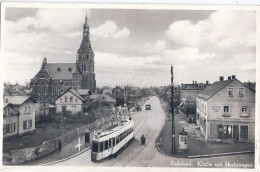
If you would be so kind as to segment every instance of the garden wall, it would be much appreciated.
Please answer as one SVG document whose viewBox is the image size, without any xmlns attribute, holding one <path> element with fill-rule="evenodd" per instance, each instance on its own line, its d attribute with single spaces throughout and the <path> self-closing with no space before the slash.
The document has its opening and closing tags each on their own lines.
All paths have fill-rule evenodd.
<svg viewBox="0 0 260 172">
<path fill-rule="evenodd" d="M 96 126 L 97 122 L 95 120 L 95 122 L 79 128 L 79 130 L 75 129 L 70 132 L 63 135 L 57 138 L 43 142 L 41 145 L 34 147 L 26 148 L 22 149 L 12 150 L 8 153 L 4 153 L 3 156 L 3 164 L 6 165 L 11 165 L 18 164 L 45 156 L 46 155 L 53 152 L 57 149 L 59 148 L 59 142 L 60 140 L 62 145 L 65 145 L 78 138 L 78 136 L 82 136 L 84 135 L 86 130 L 93 130 Z M 106 121 L 109 119 L 105 119 Z"/>
</svg>

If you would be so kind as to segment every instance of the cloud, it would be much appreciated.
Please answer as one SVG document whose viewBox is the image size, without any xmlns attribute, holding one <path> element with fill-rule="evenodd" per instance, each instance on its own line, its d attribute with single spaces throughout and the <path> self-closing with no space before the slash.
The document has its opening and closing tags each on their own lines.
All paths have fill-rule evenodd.
<svg viewBox="0 0 260 172">
<path fill-rule="evenodd" d="M 166 32 L 167 37 L 172 41 L 179 44 L 194 47 L 199 47 L 203 45 L 209 44 L 216 45 L 222 48 L 229 48 L 234 47 L 240 45 L 251 47 L 255 46 L 256 42 L 256 32 L 255 17 L 255 13 L 246 11 L 247 12 L 237 11 L 219 11 L 212 13 L 207 20 L 202 20 L 196 23 L 192 23 L 191 21 L 187 20 L 176 21 L 170 25 Z"/>
<path fill-rule="evenodd" d="M 91 29 L 91 32 L 93 36 L 105 38 L 111 38 L 118 39 L 128 37 L 130 33 L 130 30 L 126 27 L 119 29 L 117 25 L 116 25 L 114 21 L 107 21 L 103 24 L 102 24 L 95 28 Z"/>
</svg>

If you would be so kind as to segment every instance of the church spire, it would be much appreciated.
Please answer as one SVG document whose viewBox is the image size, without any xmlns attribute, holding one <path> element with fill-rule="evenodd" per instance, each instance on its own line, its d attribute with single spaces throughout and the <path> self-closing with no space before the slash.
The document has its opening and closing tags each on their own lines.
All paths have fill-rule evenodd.
<svg viewBox="0 0 260 172">
<path fill-rule="evenodd" d="M 85 22 L 83 26 L 83 31 L 86 31 L 86 29 L 88 33 L 89 27 L 87 20 L 87 13 L 86 11 Z"/>
</svg>

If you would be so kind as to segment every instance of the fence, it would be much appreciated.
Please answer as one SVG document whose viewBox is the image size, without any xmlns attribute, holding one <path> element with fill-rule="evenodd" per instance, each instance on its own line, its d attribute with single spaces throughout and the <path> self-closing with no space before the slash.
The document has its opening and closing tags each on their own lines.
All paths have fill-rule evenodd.
<svg viewBox="0 0 260 172">
<path fill-rule="evenodd" d="M 59 142 L 60 140 L 62 145 L 65 145 L 76 139 L 80 136 L 80 137 L 84 135 L 86 130 L 87 130 L 91 131 L 95 129 L 97 125 L 97 121 L 95 121 L 95 122 L 71 131 L 57 138 L 50 140 L 44 141 L 41 145 L 33 147 L 27 148 L 22 149 L 12 150 L 8 153 L 3 154 L 3 164 L 8 165 L 20 164 L 21 163 L 42 157 L 48 154 L 53 152 L 57 149 L 59 148 Z M 105 123 L 109 122 L 110 118 L 104 118 L 104 123 Z"/>
</svg>

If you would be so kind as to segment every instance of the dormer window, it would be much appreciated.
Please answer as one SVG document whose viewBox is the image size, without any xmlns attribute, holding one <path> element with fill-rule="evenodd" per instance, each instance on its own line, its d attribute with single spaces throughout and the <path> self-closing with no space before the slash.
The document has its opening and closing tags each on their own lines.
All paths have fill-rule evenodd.
<svg viewBox="0 0 260 172">
<path fill-rule="evenodd" d="M 68 68 L 68 71 L 71 72 L 72 70 L 72 68 Z"/>
<path fill-rule="evenodd" d="M 57 70 L 59 72 L 62 70 L 58 67 Z"/>
</svg>

